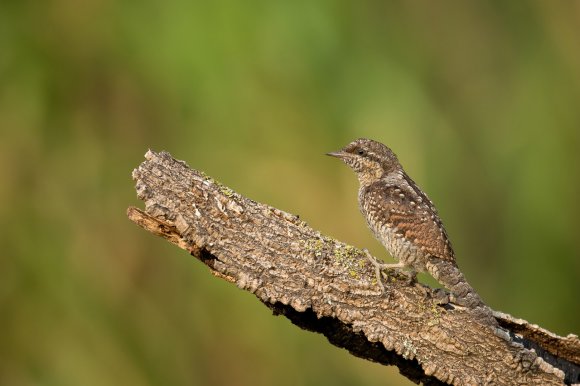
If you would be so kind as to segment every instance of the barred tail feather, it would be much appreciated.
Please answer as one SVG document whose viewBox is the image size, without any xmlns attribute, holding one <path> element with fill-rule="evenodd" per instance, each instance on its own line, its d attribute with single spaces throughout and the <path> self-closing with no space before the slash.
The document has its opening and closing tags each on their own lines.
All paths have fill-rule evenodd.
<svg viewBox="0 0 580 386">
<path fill-rule="evenodd" d="M 426 265 L 427 271 L 441 284 L 454 295 L 456 303 L 472 310 L 486 323 L 496 325 L 497 323 L 490 308 L 486 305 L 474 289 L 469 284 L 462 273 L 454 262 L 435 258 L 430 258 Z"/>
</svg>

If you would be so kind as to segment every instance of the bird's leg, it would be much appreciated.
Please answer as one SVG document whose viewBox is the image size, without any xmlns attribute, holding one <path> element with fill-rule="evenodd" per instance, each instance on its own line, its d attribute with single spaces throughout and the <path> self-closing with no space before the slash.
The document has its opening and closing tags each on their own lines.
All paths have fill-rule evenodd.
<svg viewBox="0 0 580 386">
<path fill-rule="evenodd" d="M 388 279 L 388 272 L 384 272 L 391 269 L 397 270 L 395 271 L 406 276 L 408 280 L 408 285 L 411 285 L 416 282 L 417 275 L 417 271 L 413 269 L 407 271 L 401 270 L 404 268 L 409 268 L 405 264 L 401 262 L 393 263 L 383 263 L 376 260 L 370 253 L 367 249 L 362 249 L 368 259 L 374 267 L 377 283 L 383 292 L 386 292 L 384 286 L 382 282 L 382 278 Z"/>
<path fill-rule="evenodd" d="M 405 267 L 401 262 L 392 264 L 382 263 L 378 262 L 370 253 L 367 249 L 362 249 L 368 259 L 374 267 L 377 283 L 383 293 L 387 292 L 382 282 L 383 276 L 383 270 L 388 269 L 399 269 Z M 388 274 L 386 274 L 386 278 L 388 278 Z"/>
<path fill-rule="evenodd" d="M 386 292 L 385 288 L 382 282 L 381 267 L 381 263 L 380 263 L 371 255 L 369 251 L 365 248 L 363 251 L 368 259 L 374 267 L 377 284 L 380 288 L 382 293 Z"/>
</svg>

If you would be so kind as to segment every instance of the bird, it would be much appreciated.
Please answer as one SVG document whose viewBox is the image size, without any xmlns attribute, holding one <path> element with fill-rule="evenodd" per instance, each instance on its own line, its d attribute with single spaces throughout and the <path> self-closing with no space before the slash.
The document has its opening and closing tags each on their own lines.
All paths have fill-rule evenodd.
<svg viewBox="0 0 580 386">
<path fill-rule="evenodd" d="M 414 278 L 417 272 L 427 272 L 454 295 L 456 304 L 471 309 L 477 309 L 489 323 L 494 323 L 491 311 L 459 270 L 452 245 L 434 204 L 404 170 L 395 153 L 388 146 L 370 139 L 358 138 L 338 151 L 326 154 L 338 158 L 355 171 L 359 181 L 358 201 L 359 207 L 372 233 L 398 263 L 379 263 L 369 255 L 370 260 L 375 266 L 380 287 L 384 289 L 381 280 L 381 273 L 390 269 L 408 269 Z"/>
</svg>

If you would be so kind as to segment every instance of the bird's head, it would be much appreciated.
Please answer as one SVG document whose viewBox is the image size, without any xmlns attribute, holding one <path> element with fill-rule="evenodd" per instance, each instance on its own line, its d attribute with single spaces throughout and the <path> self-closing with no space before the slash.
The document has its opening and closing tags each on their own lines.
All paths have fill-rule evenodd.
<svg viewBox="0 0 580 386">
<path fill-rule="evenodd" d="M 387 174 L 401 170 L 401 166 L 395 154 L 385 145 L 376 141 L 364 138 L 360 138 L 350 143 L 342 149 L 335 152 L 327 153 L 327 155 L 339 158 L 356 172 L 361 185 L 367 185 Z"/>
</svg>

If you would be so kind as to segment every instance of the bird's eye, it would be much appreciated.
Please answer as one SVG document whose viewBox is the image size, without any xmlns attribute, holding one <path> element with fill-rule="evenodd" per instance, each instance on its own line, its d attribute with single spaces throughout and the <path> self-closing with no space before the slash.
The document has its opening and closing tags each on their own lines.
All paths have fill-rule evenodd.
<svg viewBox="0 0 580 386">
<path fill-rule="evenodd" d="M 365 151 L 363 149 L 359 149 L 357 152 L 357 154 L 363 156 L 365 155 Z"/>
</svg>

